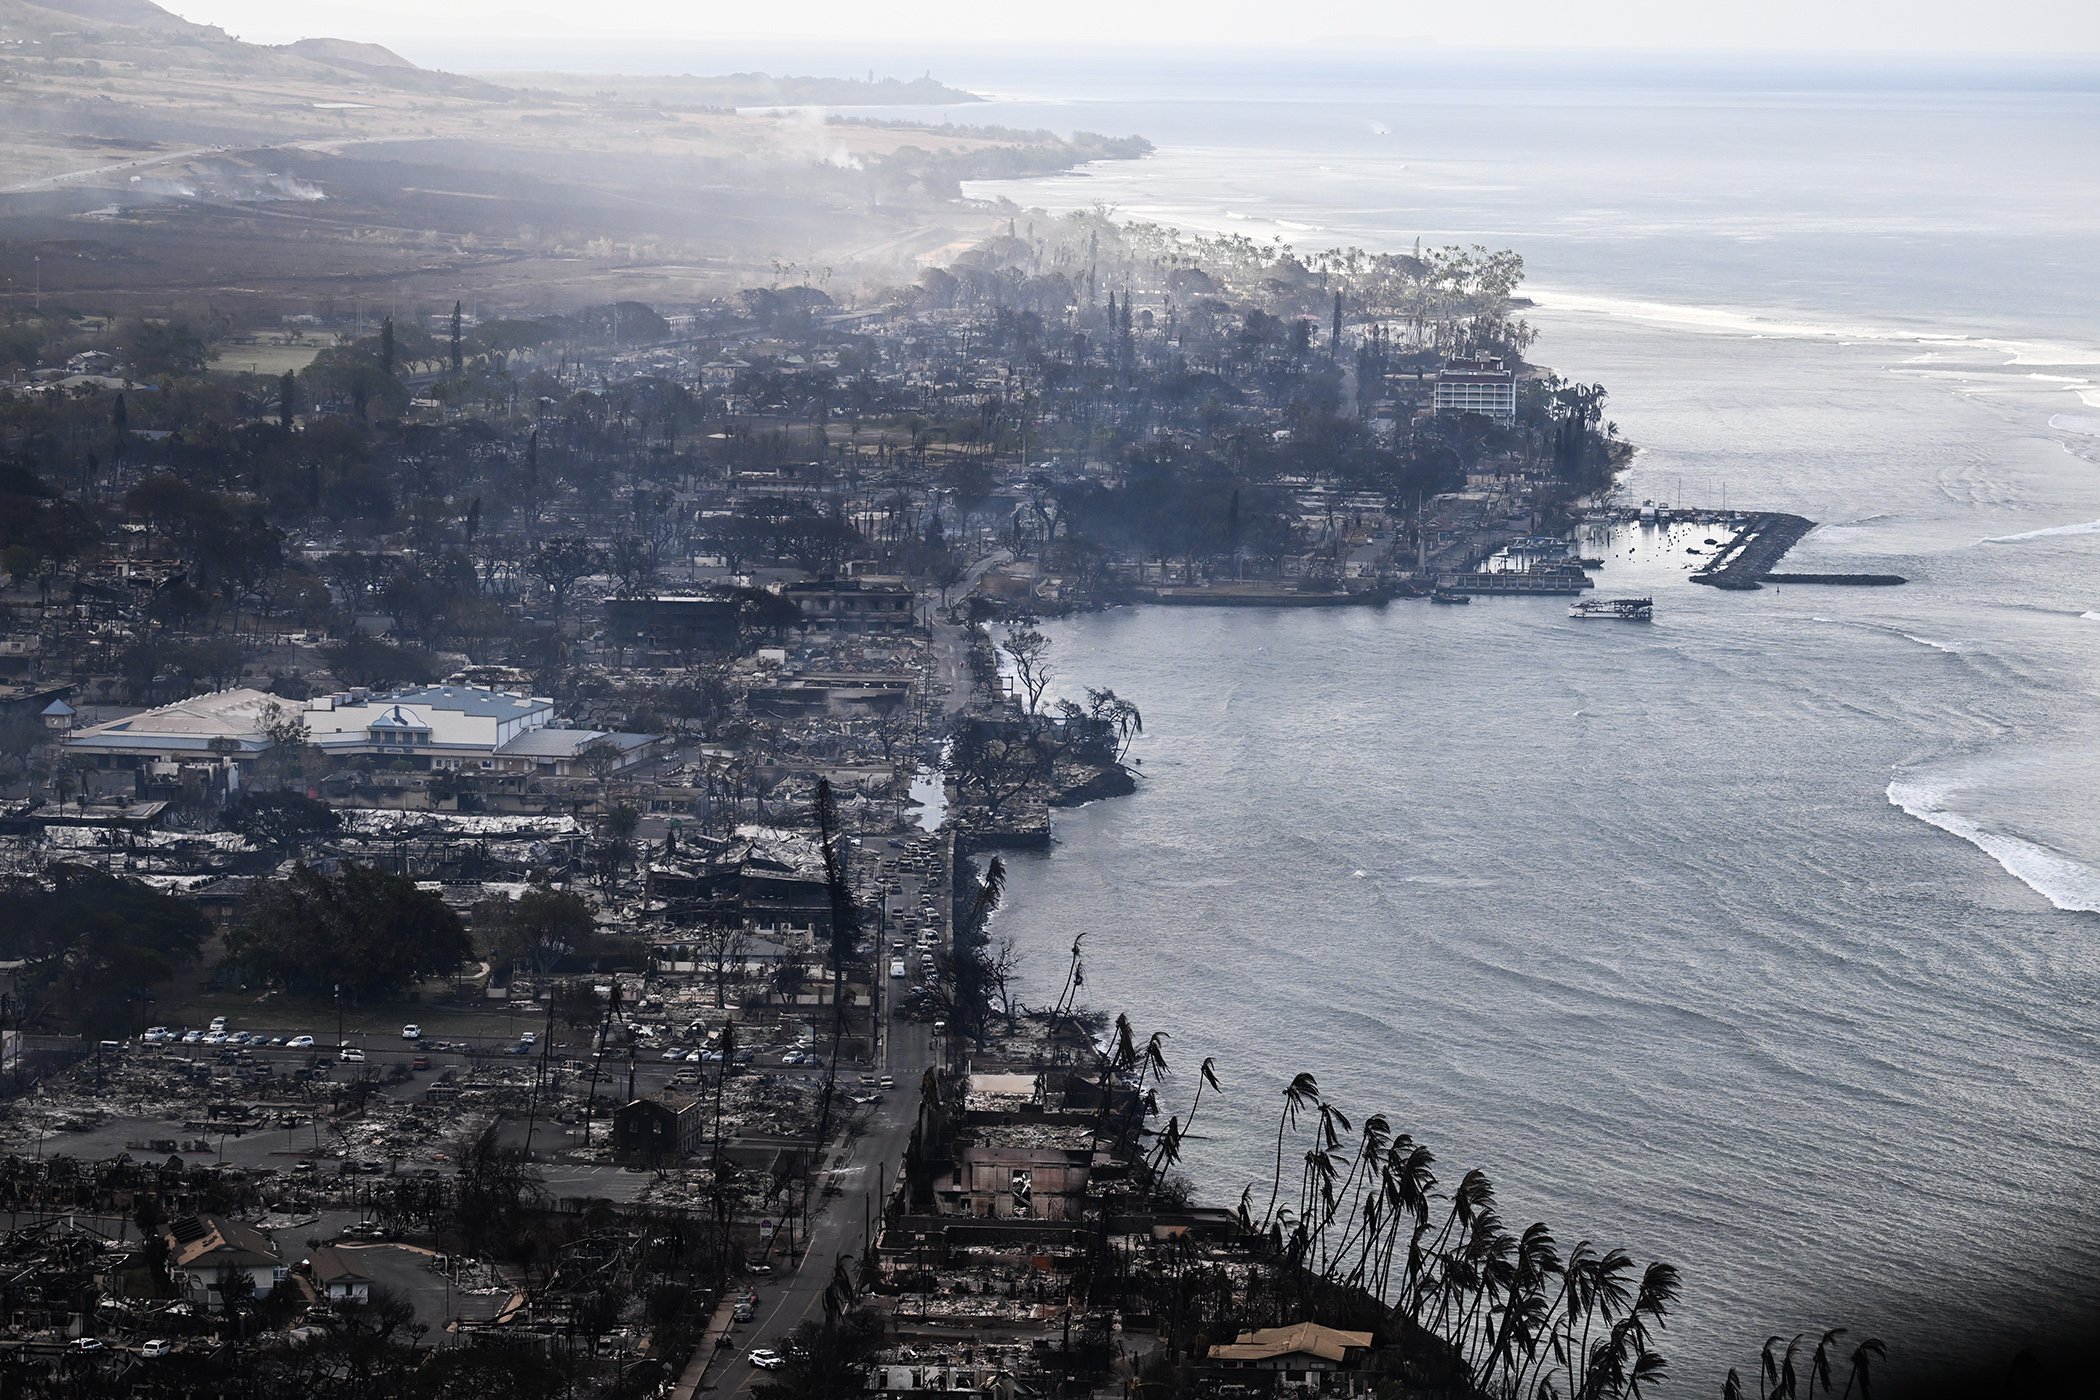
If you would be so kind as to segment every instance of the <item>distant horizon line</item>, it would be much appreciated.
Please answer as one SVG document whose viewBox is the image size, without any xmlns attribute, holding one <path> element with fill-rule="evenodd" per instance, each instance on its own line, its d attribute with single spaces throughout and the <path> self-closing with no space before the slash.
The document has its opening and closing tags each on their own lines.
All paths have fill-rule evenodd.
<svg viewBox="0 0 2100 1400">
<path fill-rule="evenodd" d="M 1272 58 L 1281 53 L 1358 57 L 1368 60 L 1407 56 L 1477 59 L 1551 60 L 1572 57 L 1753 65 L 1899 69 L 1918 66 L 1955 70 L 2006 65 L 2100 69 L 2100 50 L 2071 52 L 2036 50 L 1924 50 L 1876 53 L 1871 51 L 1753 50 L 1572 45 L 1563 47 L 1457 46 L 1434 40 L 1387 39 L 1338 35 L 1278 44 L 1220 41 L 1201 45 L 1131 42 L 1118 48 L 1119 65 L 1165 54 Z M 687 38 L 640 34 L 581 38 L 554 34 L 489 41 L 485 36 L 420 33 L 392 39 L 348 39 L 400 50 L 426 45 L 448 48 L 477 44 L 502 51 L 548 46 L 581 57 L 578 51 L 603 52 L 646 43 L 673 53 L 710 46 L 728 54 L 755 48 L 786 50 L 800 48 L 822 58 L 878 54 L 891 59 L 904 52 L 932 55 L 982 55 L 1011 48 L 1035 59 L 1082 58 L 1100 64 L 1100 50 L 1081 45 L 1049 45 L 1009 40 L 829 40 L 814 42 L 792 36 L 691 36 Z M 318 34 L 299 38 L 344 40 L 346 36 Z M 250 40 L 281 46 L 297 39 Z"/>
<path fill-rule="evenodd" d="M 1390 36 L 1341 32 L 1284 39 L 1211 39 L 1194 43 L 1166 40 L 1122 40 L 1110 56 L 1093 44 L 985 37 L 831 36 L 813 41 L 805 35 L 673 33 L 643 30 L 585 33 L 558 31 L 492 38 L 484 32 L 416 30 L 394 34 L 296 33 L 280 30 L 258 38 L 226 28 L 228 36 L 258 45 L 281 46 L 307 40 L 329 40 L 380 45 L 408 57 L 410 49 L 455 50 L 471 45 L 502 51 L 543 48 L 581 61 L 591 54 L 651 44 L 673 62 L 676 54 L 712 47 L 730 54 L 749 49 L 799 50 L 828 59 L 876 54 L 983 55 L 1010 50 L 1033 59 L 1083 58 L 1097 65 L 1106 57 L 1118 64 L 1165 55 L 1250 58 L 1289 53 L 1377 59 L 1406 56 L 1501 60 L 1549 60 L 1577 56 L 1590 59 L 1893 69 L 1920 66 L 1958 70 L 2004 65 L 2100 69 L 2100 47 L 2084 50 L 1943 48 L 1902 50 L 1690 47 L 1606 43 L 1548 46 L 1451 43 L 1431 36 Z"/>
</svg>

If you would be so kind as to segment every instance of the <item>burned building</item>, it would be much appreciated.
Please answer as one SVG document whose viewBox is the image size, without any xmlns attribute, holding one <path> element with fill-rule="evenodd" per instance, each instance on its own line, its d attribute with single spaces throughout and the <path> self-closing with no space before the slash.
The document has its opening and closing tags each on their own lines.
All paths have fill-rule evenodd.
<svg viewBox="0 0 2100 1400">
<path fill-rule="evenodd" d="M 615 1156 L 630 1160 L 664 1161 L 691 1155 L 699 1150 L 704 1140 L 704 1117 L 700 1101 L 690 1096 L 667 1092 L 659 1096 L 638 1098 L 614 1110 L 612 1143 Z"/>
</svg>

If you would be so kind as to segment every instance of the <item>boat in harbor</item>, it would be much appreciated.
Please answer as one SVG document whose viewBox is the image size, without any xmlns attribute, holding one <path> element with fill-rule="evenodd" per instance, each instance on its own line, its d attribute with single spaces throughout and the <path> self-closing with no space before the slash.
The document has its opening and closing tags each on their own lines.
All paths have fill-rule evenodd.
<svg viewBox="0 0 2100 1400">
<path fill-rule="evenodd" d="M 1450 605 L 1462 605 L 1471 603 L 1470 595 L 1441 587 L 1437 587 L 1430 594 L 1430 601 L 1435 604 Z"/>
<path fill-rule="evenodd" d="M 1652 597 L 1625 597 L 1580 599 L 1571 604 L 1568 615 L 1572 618 L 1586 620 L 1597 619 L 1638 621 L 1651 621 L 1653 609 Z"/>
</svg>

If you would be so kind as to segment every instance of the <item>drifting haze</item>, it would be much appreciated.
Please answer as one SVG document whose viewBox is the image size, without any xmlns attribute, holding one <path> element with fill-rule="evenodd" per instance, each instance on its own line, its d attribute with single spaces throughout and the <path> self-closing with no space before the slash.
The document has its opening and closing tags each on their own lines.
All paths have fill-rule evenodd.
<svg viewBox="0 0 2100 1400">
<path fill-rule="evenodd" d="M 1985 7 L 1962 0 L 1770 0 L 1757 6 L 1694 6 L 1671 0 L 1509 0 L 1485 9 L 1413 0 L 1324 0 L 1290 9 L 1288 22 L 1266 0 L 1182 0 L 1133 6 L 1125 0 L 1070 0 L 1053 7 L 987 7 L 973 0 L 901 0 L 873 7 L 860 0 L 801 0 L 787 25 L 777 7 L 661 0 L 618 0 L 581 9 L 552 0 L 451 0 L 435 8 L 423 0 L 312 0 L 290 8 L 277 0 L 177 0 L 178 13 L 260 43 L 323 35 L 383 43 L 412 53 L 425 43 L 500 36 L 505 41 L 642 38 L 689 44 L 714 39 L 825 39 L 937 44 L 1051 43 L 1064 45 L 1273 47 L 1282 42 L 1381 41 L 1492 49 L 1648 49 L 1791 54 L 2100 54 L 2100 8 L 2085 0 L 2011 0 Z"/>
</svg>

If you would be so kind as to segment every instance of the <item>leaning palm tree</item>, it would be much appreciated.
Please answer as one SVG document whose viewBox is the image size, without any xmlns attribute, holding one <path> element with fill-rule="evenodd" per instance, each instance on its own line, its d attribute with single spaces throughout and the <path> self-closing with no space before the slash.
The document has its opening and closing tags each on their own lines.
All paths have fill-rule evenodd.
<svg viewBox="0 0 2100 1400">
<path fill-rule="evenodd" d="M 1775 1334 L 1767 1339 L 1760 1354 L 1761 1389 L 1765 1400 L 1776 1400 L 1783 1395 L 1790 1396 L 1790 1390 L 1783 1391 L 1781 1387 L 1781 1372 L 1776 1348 L 1785 1338 Z"/>
<path fill-rule="evenodd" d="M 1847 1329 L 1838 1328 L 1825 1331 L 1815 1349 L 1809 1366 L 1808 1393 L 1809 1400 L 1813 1400 L 1818 1386 L 1827 1395 L 1835 1389 L 1831 1360 L 1838 1339 L 1845 1335 Z"/>
<path fill-rule="evenodd" d="M 1284 1090 L 1284 1102 L 1277 1132 L 1271 1197 L 1263 1215 L 1262 1231 L 1266 1233 L 1274 1219 L 1280 1189 L 1283 1141 L 1287 1128 L 1296 1126 L 1300 1110 L 1307 1105 L 1316 1105 L 1321 1101 L 1316 1077 L 1307 1072 L 1299 1072 Z"/>
<path fill-rule="evenodd" d="M 1201 1064 L 1195 1097 L 1184 1124 L 1184 1134 L 1193 1126 L 1200 1106 L 1205 1086 L 1216 1092 L 1223 1092 L 1215 1072 L 1213 1058 L 1207 1056 Z"/>
<path fill-rule="evenodd" d="M 1886 1358 L 1886 1348 L 1879 1339 L 1868 1339 L 1855 1348 L 1851 1357 L 1847 1383 L 1840 1400 L 1850 1400 L 1854 1381 L 1858 1384 L 1861 1400 L 1869 1400 L 1871 1363 Z"/>
<path fill-rule="evenodd" d="M 1067 975 L 1051 1017 L 1050 1035 L 1053 1040 L 1063 1020 L 1074 1008 L 1078 992 L 1084 984 L 1082 957 L 1082 943 L 1087 934 L 1083 931 L 1075 935 L 1070 951 Z"/>
<path fill-rule="evenodd" d="M 1155 1031 L 1148 1039 L 1142 1051 L 1138 1052 L 1139 1070 L 1137 1085 L 1141 1090 L 1149 1077 L 1156 1082 L 1165 1078 L 1169 1069 L 1164 1050 L 1164 1041 L 1169 1038 L 1166 1032 Z"/>
</svg>

